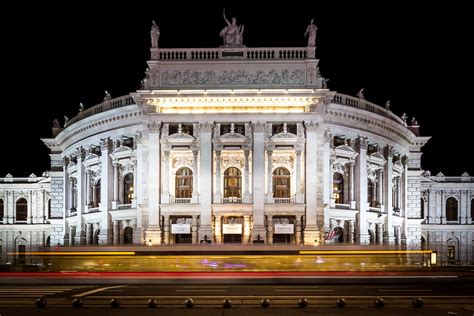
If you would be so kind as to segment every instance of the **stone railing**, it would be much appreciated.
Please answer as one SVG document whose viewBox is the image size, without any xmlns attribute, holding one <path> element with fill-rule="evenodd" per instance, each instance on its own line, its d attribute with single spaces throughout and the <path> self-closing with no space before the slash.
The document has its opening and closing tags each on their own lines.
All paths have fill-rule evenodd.
<svg viewBox="0 0 474 316">
<path fill-rule="evenodd" d="M 81 112 L 66 123 L 65 127 L 69 126 L 76 122 L 81 120 L 84 118 L 103 112 L 113 109 L 122 107 L 133 104 L 135 103 L 133 99 L 130 95 L 125 95 L 127 96 L 123 96 L 109 100 L 106 100 L 96 105 Z"/>
<path fill-rule="evenodd" d="M 228 203 L 238 203 L 238 204 L 242 203 L 242 198 L 224 198 L 223 201 L 223 203 L 227 204 Z"/>
<path fill-rule="evenodd" d="M 132 204 L 121 204 L 117 205 L 117 210 L 129 209 L 132 208 Z"/>
<path fill-rule="evenodd" d="M 332 102 L 338 104 L 352 107 L 368 111 L 381 115 L 390 119 L 400 124 L 404 125 L 404 121 L 392 112 L 376 104 L 370 102 L 366 100 L 344 94 L 336 93 L 331 101 Z"/>
<path fill-rule="evenodd" d="M 278 204 L 283 203 L 294 203 L 295 200 L 294 197 L 291 197 L 287 198 L 274 198 L 274 203 Z"/>
<path fill-rule="evenodd" d="M 176 198 L 172 196 L 171 199 L 171 204 L 183 204 L 190 203 L 191 199 L 192 198 Z"/>
<path fill-rule="evenodd" d="M 284 60 L 305 59 L 312 55 L 308 50 L 314 50 L 314 48 L 302 47 L 287 47 L 265 48 L 230 47 L 221 47 L 219 48 L 185 48 L 163 49 L 157 49 L 156 54 L 152 54 L 160 60 L 208 60 L 231 59 L 264 60 Z"/>
</svg>

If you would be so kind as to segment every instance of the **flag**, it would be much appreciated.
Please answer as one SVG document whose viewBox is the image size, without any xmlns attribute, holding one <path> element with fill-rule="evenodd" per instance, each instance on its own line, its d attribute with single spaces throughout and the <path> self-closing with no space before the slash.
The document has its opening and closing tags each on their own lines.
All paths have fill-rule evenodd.
<svg viewBox="0 0 474 316">
<path fill-rule="evenodd" d="M 336 235 L 336 231 L 334 230 L 329 231 L 327 234 L 326 232 L 325 240 L 332 240 Z"/>
</svg>

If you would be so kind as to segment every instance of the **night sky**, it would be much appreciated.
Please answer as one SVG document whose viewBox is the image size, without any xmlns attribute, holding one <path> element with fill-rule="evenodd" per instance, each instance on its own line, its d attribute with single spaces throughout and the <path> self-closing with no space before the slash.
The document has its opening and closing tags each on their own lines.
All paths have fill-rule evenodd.
<svg viewBox="0 0 474 316">
<path fill-rule="evenodd" d="M 3 137 L 0 170 L 0 178 L 10 172 L 15 176 L 27 176 L 33 172 L 39 175 L 49 168 L 48 150 L 39 139 L 51 137 L 52 120 L 57 117 L 62 123 L 64 114 L 71 119 L 78 111 L 80 101 L 87 108 L 102 101 L 106 89 L 115 97 L 126 94 L 137 89 L 144 74 L 149 56 L 151 20 L 155 19 L 161 29 L 160 48 L 217 47 L 223 43 L 218 33 L 225 25 L 221 12 L 225 5 L 228 19 L 235 16 L 238 24 L 245 24 L 244 44 L 250 47 L 304 47 L 308 41 L 302 36 L 313 16 L 317 27 L 317 55 L 322 75 L 329 79 L 328 87 L 332 90 L 351 95 L 364 88 L 366 99 L 381 105 L 390 98 L 392 111 L 399 115 L 406 112 L 410 119 L 414 115 L 421 126 L 421 135 L 433 137 L 424 148 L 423 168 L 435 174 L 440 171 L 447 175 L 460 175 L 464 170 L 474 176 L 473 157 L 466 153 L 472 142 L 474 120 L 467 110 L 472 110 L 473 105 L 467 84 L 472 81 L 472 51 L 466 47 L 472 44 L 472 34 L 468 34 L 469 10 L 465 7 L 433 4 L 416 6 L 395 2 L 391 5 L 385 2 L 364 5 L 331 1 L 322 2 L 312 1 L 310 5 L 293 1 L 258 9 L 248 3 L 233 1 L 207 7 L 195 4 L 191 5 L 176 1 L 166 6 L 160 1 L 139 5 L 110 5 L 107 9 L 80 2 L 67 2 L 67 6 L 52 4 L 42 1 L 36 5 L 16 4 L 21 6 L 4 12 L 2 26 L 3 82 L 1 132 Z"/>
</svg>

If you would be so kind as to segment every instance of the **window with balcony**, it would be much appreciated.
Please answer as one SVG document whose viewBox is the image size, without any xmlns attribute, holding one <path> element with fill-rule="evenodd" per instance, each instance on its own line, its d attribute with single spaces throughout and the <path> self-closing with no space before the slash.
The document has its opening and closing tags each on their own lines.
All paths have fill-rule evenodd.
<svg viewBox="0 0 474 316">
<path fill-rule="evenodd" d="M 175 185 L 175 198 L 191 198 L 192 196 L 192 191 L 193 175 L 192 171 L 188 168 L 181 168 L 176 172 Z"/>
<path fill-rule="evenodd" d="M 16 221 L 26 221 L 27 219 L 27 212 L 28 204 L 26 199 L 25 198 L 21 198 L 17 200 L 16 205 L 16 218 L 15 216 Z"/>
<path fill-rule="evenodd" d="M 290 198 L 291 191 L 290 190 L 290 172 L 285 168 L 281 167 L 274 169 L 273 176 L 273 197 L 276 198 Z"/>
<path fill-rule="evenodd" d="M 239 169 L 234 167 L 231 167 L 226 170 L 224 174 L 224 198 L 232 198 L 239 199 L 241 198 L 242 180 L 241 173 Z"/>
<path fill-rule="evenodd" d="M 457 200 L 453 197 L 451 197 L 446 200 L 446 220 L 449 221 L 458 221 L 458 204 Z"/>
<path fill-rule="evenodd" d="M 344 202 L 344 194 L 343 196 L 344 188 L 344 181 L 343 177 L 340 173 L 336 172 L 333 176 L 333 198 L 337 204 L 343 204 Z"/>
<path fill-rule="evenodd" d="M 134 183 L 133 175 L 131 172 L 124 177 L 124 188 L 123 193 L 124 191 L 123 202 L 125 204 L 131 204 L 134 197 L 134 192 L 133 181 Z"/>
</svg>

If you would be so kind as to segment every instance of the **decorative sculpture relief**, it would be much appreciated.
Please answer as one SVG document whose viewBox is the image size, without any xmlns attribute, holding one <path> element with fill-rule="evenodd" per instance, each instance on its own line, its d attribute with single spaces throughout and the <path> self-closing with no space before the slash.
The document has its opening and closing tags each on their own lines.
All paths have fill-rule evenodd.
<svg viewBox="0 0 474 316">
<path fill-rule="evenodd" d="M 273 69 L 268 71 L 257 70 L 253 71 L 242 70 L 220 71 L 197 71 L 188 69 L 183 71 L 177 70 L 170 72 L 166 71 L 162 72 L 161 81 L 162 86 L 195 85 L 216 85 L 220 86 L 239 85 L 284 85 L 288 86 L 301 85 L 305 84 L 305 80 L 304 71 L 297 69 L 290 72 L 286 69 L 280 70 Z"/>
</svg>

